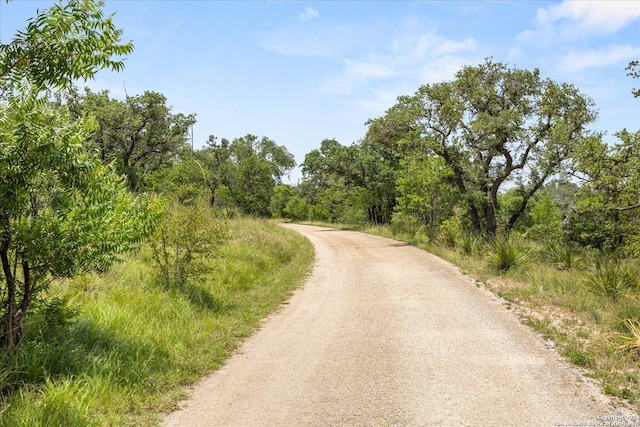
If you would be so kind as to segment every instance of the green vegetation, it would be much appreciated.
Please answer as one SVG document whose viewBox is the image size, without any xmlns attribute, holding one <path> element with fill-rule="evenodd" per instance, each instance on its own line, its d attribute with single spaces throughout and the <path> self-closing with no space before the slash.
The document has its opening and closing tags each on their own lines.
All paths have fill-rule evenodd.
<svg viewBox="0 0 640 427">
<path fill-rule="evenodd" d="M 190 282 L 200 279 L 207 271 L 209 267 L 207 260 L 215 255 L 217 249 L 227 238 L 227 227 L 224 221 L 212 218 L 212 213 L 204 203 L 196 203 L 188 205 L 174 203 L 170 205 L 155 233 L 151 237 L 149 245 L 151 249 L 157 277 L 167 289 L 171 288 L 184 289 Z"/>
<path fill-rule="evenodd" d="M 489 251 L 488 264 L 491 269 L 497 272 L 506 272 L 520 265 L 529 258 L 529 249 L 524 245 L 512 236 L 506 236 L 504 237 L 495 239 L 492 243 Z"/>
<path fill-rule="evenodd" d="M 154 425 L 160 412 L 172 409 L 183 394 L 182 387 L 218 367 L 240 341 L 258 327 L 260 319 L 277 309 L 301 282 L 314 256 L 310 242 L 269 222 L 243 218 L 238 212 L 269 216 L 274 187 L 294 164 L 292 155 L 271 140 L 250 135 L 218 146 L 212 136 L 209 148 L 193 152 L 185 137 L 195 115 L 172 114 L 163 95 L 151 91 L 119 101 L 110 98 L 108 92 L 81 94 L 71 85 L 79 79 L 89 79 L 102 69 L 122 70 L 124 56 L 133 52 L 133 43 L 120 43 L 122 32 L 102 12 L 103 3 L 96 0 L 69 0 L 40 11 L 9 44 L 0 44 L 0 316 L 0 426 Z"/>
<path fill-rule="evenodd" d="M 94 116 L 99 129 L 90 138 L 91 148 L 96 150 L 101 160 L 106 163 L 112 163 L 118 173 L 125 176 L 130 188 L 136 190 L 145 189 L 147 176 L 151 173 L 172 165 L 175 158 L 185 146 L 185 135 L 195 122 L 195 115 L 173 114 L 167 105 L 165 96 L 156 92 L 146 91 L 141 95 L 127 96 L 126 100 L 122 101 L 110 98 L 108 90 L 95 93 L 86 87 L 83 95 L 75 88 L 70 88 L 63 96 L 65 104 L 73 118 L 79 118 L 87 116 Z"/>
<path fill-rule="evenodd" d="M 115 28 L 110 19 L 103 19 L 100 2 L 72 1 L 65 6 L 57 5 L 33 18 L 25 30 L 17 34 L 11 43 L 0 46 L 0 255 L 2 267 L 0 275 L 0 320 L 3 326 L 0 335 L 0 348 L 9 352 L 15 351 L 22 341 L 23 323 L 33 304 L 53 279 L 73 276 L 79 273 L 105 269 L 116 260 L 117 255 L 135 248 L 151 233 L 158 219 L 157 207 L 153 202 L 128 194 L 124 180 L 89 150 L 86 143 L 94 130 L 94 122 L 87 116 L 72 121 L 63 109 L 47 103 L 47 95 L 53 91 L 69 88 L 73 80 L 91 78 L 101 69 L 120 70 L 123 61 L 111 59 L 132 52 L 131 43 L 120 44 L 121 31 Z"/>
<path fill-rule="evenodd" d="M 24 345 L 13 355 L 3 355 L 0 366 L 1 389 L 0 426 L 62 425 L 67 426 L 109 425 L 150 425 L 157 421 L 159 412 L 170 410 L 184 394 L 183 386 L 218 367 L 236 346 L 259 326 L 260 319 L 277 309 L 302 281 L 313 258 L 313 251 L 309 242 L 296 234 L 265 221 L 239 218 L 228 221 L 229 240 L 217 248 L 215 258 L 207 260 L 208 270 L 198 281 L 189 281 L 180 289 L 167 289 L 157 284 L 150 250 L 146 249 L 137 255 L 128 257 L 118 267 L 100 275 L 91 274 L 53 283 L 49 295 L 57 295 L 25 323 Z"/>
<path fill-rule="evenodd" d="M 539 70 L 523 70 L 487 59 L 481 65 L 462 67 L 453 80 L 421 86 L 413 96 L 403 96 L 380 117 L 370 120 L 364 140 L 346 147 L 333 140 L 322 141 L 320 148 L 309 153 L 302 165 L 304 178 L 294 193 L 281 191 L 280 205 L 304 205 L 307 220 L 322 221 L 411 242 L 453 262 L 507 300 L 539 332 L 555 342 L 564 357 L 601 381 L 603 391 L 625 399 L 639 409 L 640 379 L 638 360 L 638 325 L 640 321 L 640 287 L 638 283 L 640 255 L 640 131 L 621 130 L 614 135 L 617 141 L 605 140 L 604 134 L 587 130 L 594 123 L 598 113 L 592 100 L 573 85 L 541 78 Z M 639 78 L 638 61 L 632 61 L 627 69 L 631 78 Z M 278 214 L 287 217 L 287 211 L 282 208 Z"/>
</svg>

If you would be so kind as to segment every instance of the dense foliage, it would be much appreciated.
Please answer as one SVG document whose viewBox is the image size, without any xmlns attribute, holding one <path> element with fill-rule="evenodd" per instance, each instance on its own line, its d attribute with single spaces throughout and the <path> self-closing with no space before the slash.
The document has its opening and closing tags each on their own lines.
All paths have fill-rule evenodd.
<svg viewBox="0 0 640 427">
<path fill-rule="evenodd" d="M 129 96 L 123 101 L 110 98 L 108 90 L 95 93 L 88 89 L 81 95 L 75 89 L 68 91 L 65 98 L 67 106 L 74 117 L 94 116 L 99 127 L 91 139 L 103 162 L 114 164 L 118 173 L 126 176 L 130 188 L 136 190 L 145 190 L 145 176 L 164 167 L 172 165 L 179 152 L 186 147 L 188 130 L 195 122 L 195 115 L 173 114 L 167 105 L 165 96 L 156 92 L 146 91 L 141 95 Z"/>
</svg>

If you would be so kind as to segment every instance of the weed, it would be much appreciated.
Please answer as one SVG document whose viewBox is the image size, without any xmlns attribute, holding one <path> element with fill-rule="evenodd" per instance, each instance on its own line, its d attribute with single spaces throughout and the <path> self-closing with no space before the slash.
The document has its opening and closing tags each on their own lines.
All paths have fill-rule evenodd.
<svg viewBox="0 0 640 427">
<path fill-rule="evenodd" d="M 582 349 L 576 344 L 571 344 L 564 349 L 561 354 L 565 357 L 572 363 L 577 366 L 587 368 L 592 367 L 593 363 L 591 354 Z"/>
<path fill-rule="evenodd" d="M 636 395 L 634 392 L 625 387 L 617 387 L 612 384 L 604 384 L 603 390 L 606 394 L 614 396 L 631 401 L 631 402 L 635 401 Z"/>
</svg>

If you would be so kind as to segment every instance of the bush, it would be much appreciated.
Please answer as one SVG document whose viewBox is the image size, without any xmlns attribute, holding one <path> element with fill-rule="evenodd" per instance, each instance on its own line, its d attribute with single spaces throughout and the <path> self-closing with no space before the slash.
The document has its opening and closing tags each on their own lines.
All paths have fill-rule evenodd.
<svg viewBox="0 0 640 427">
<path fill-rule="evenodd" d="M 438 243 L 446 247 L 451 248 L 456 248 L 457 241 L 462 232 L 462 228 L 461 219 L 458 217 L 452 217 L 443 221 L 440 225 L 439 231 L 437 239 Z"/>
<path fill-rule="evenodd" d="M 625 323 L 628 329 L 628 333 L 624 334 L 620 334 L 620 338 L 622 342 L 618 348 L 621 352 L 630 352 L 636 356 L 640 356 L 640 321 L 632 319 L 626 319 Z"/>
<path fill-rule="evenodd" d="M 289 219 L 296 221 L 301 221 L 306 220 L 309 216 L 309 206 L 301 197 L 295 196 L 288 201 L 283 211 L 283 217 Z"/>
<path fill-rule="evenodd" d="M 422 232 L 424 227 L 419 220 L 419 219 L 412 215 L 404 213 L 399 212 L 395 212 L 392 217 L 391 226 L 391 230 L 394 235 L 408 235 L 409 237 L 413 237 L 417 234 Z"/>
<path fill-rule="evenodd" d="M 205 203 L 198 203 L 188 206 L 177 203 L 173 203 L 165 214 L 162 222 L 152 237 L 150 243 L 154 261 L 156 265 L 159 278 L 165 287 L 183 289 L 187 281 L 196 279 L 209 270 L 205 259 L 212 257 L 216 248 L 227 239 L 228 235 L 226 223 L 215 218 L 212 209 L 208 208 Z"/>
<path fill-rule="evenodd" d="M 497 238 L 492 244 L 492 251 L 489 256 L 488 264 L 490 268 L 498 272 L 505 272 L 519 265 L 530 257 L 530 250 L 518 240 L 510 236 L 505 236 L 507 237 Z"/>
</svg>

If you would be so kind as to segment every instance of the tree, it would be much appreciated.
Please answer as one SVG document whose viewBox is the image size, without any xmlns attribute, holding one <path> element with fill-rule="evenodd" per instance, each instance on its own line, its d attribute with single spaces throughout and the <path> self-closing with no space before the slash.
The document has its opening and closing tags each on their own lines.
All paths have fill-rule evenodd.
<svg viewBox="0 0 640 427">
<path fill-rule="evenodd" d="M 413 156 L 402 162 L 403 167 L 397 181 L 398 197 L 397 195 L 398 204 L 395 209 L 397 213 L 411 216 L 419 220 L 421 224 L 436 227 L 443 220 L 453 216 L 455 206 L 458 201 L 458 193 L 452 181 L 452 173 L 445 163 L 440 157 L 430 155 L 425 158 Z"/>
<path fill-rule="evenodd" d="M 467 209 L 469 219 L 475 232 L 491 238 L 498 232 L 498 195 L 501 188 L 509 182 L 520 193 L 521 201 L 503 228 L 510 231 L 526 209 L 528 202 L 547 180 L 560 173 L 582 141 L 591 135 L 585 126 L 597 118 L 592 101 L 581 93 L 574 86 L 541 78 L 538 70 L 531 71 L 509 68 L 505 64 L 488 61 L 476 67 L 467 66 L 460 70 L 453 81 L 421 86 L 414 96 L 401 97 L 393 110 L 402 112 L 408 130 L 404 137 L 416 153 L 434 154 L 443 159 L 453 175 L 453 181 Z"/>
<path fill-rule="evenodd" d="M 133 47 L 130 43 L 120 44 L 121 31 L 115 28 L 110 18 L 103 18 L 100 1 L 78 0 L 55 6 L 30 20 L 25 30 L 18 32 L 13 41 L 0 47 L 0 259 L 2 267 L 0 315 L 4 327 L 0 342 L 10 351 L 18 347 L 22 334 L 22 323 L 33 299 L 52 279 L 71 276 L 81 271 L 103 270 L 116 260 L 118 254 L 133 248 L 152 232 L 160 213 L 153 202 L 136 199 L 129 194 L 121 177 L 88 150 L 87 142 L 95 130 L 95 124 L 89 117 L 73 121 L 63 112 L 46 102 L 48 93 L 67 88 L 78 78 L 91 78 L 101 69 L 120 70 L 123 62 L 112 58 L 130 53 Z"/>
<path fill-rule="evenodd" d="M 163 195 L 167 198 L 174 199 L 181 204 L 188 205 L 192 204 L 208 197 L 210 192 L 209 185 L 210 179 L 209 174 L 196 159 L 185 156 L 173 166 L 160 169 L 150 174 L 149 173 L 145 179 L 147 189 L 154 193 Z"/>
<path fill-rule="evenodd" d="M 312 211 L 312 219 L 325 220 L 333 222 L 342 221 L 349 222 L 353 220 L 355 211 L 362 210 L 362 216 L 366 216 L 365 209 L 360 200 L 361 190 L 355 183 L 358 174 L 363 172 L 357 168 L 356 148 L 344 146 L 334 139 L 326 139 L 321 142 L 320 148 L 312 151 L 306 155 L 302 167 L 303 179 L 300 186 L 301 194 L 308 204 L 314 207 Z"/>
<path fill-rule="evenodd" d="M 219 144 L 216 137 L 210 135 L 207 147 L 195 153 L 196 157 L 209 170 L 211 177 L 210 186 L 212 203 L 216 202 L 216 194 L 222 189 L 227 192 L 237 207 L 247 214 L 266 216 L 270 216 L 271 200 L 276 186 L 282 182 L 282 178 L 295 166 L 294 156 L 283 146 L 279 146 L 273 141 L 266 137 L 259 138 L 251 134 L 235 139 L 231 142 L 223 138 Z"/>
<path fill-rule="evenodd" d="M 92 78 L 101 69 L 109 69 L 119 71 L 124 68 L 124 62 L 118 58 L 133 51 L 132 42 L 121 44 L 122 30 L 115 27 L 111 16 L 105 19 L 101 8 L 104 2 L 91 0 L 70 0 L 64 5 L 58 4 L 30 19 L 26 29 L 17 32 L 10 44 L 0 44 L 0 92 L 3 98 L 12 97 L 16 98 L 37 96 L 44 91 L 67 89 L 77 80 Z"/>
<path fill-rule="evenodd" d="M 576 155 L 576 176 L 583 182 L 576 196 L 577 201 L 569 220 L 571 238 L 579 243 L 601 249 L 614 250 L 638 239 L 637 225 L 640 218 L 640 131 L 632 132 L 625 130 L 615 133 L 620 142 L 616 144 L 607 144 L 599 140 L 589 140 Z"/>
<path fill-rule="evenodd" d="M 137 96 L 129 96 L 123 101 L 110 98 L 108 90 L 95 93 L 86 87 L 84 95 L 80 95 L 75 89 L 68 92 L 66 99 L 68 107 L 77 118 L 89 114 L 95 116 L 99 127 L 92 140 L 103 162 L 115 164 L 118 172 L 126 176 L 131 189 L 138 190 L 144 188 L 144 176 L 174 163 L 177 155 L 187 144 L 186 136 L 189 129 L 195 122 L 195 115 L 173 114 L 166 104 L 166 97 L 160 93 L 147 91 Z"/>
</svg>

